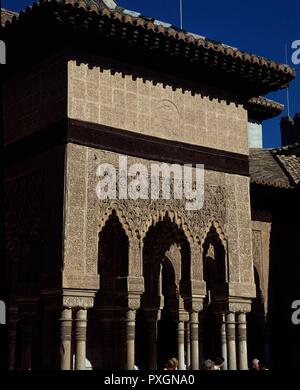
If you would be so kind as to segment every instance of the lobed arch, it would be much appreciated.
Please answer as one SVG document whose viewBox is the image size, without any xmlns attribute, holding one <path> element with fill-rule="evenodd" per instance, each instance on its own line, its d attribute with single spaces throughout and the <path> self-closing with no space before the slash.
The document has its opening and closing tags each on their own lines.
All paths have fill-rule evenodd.
<svg viewBox="0 0 300 390">
<path fill-rule="evenodd" d="M 157 210 L 154 214 L 151 214 L 144 224 L 141 230 L 141 237 L 142 241 L 144 241 L 151 226 L 155 227 L 158 222 L 164 221 L 165 218 L 168 217 L 172 223 L 175 223 L 178 229 L 182 230 L 189 244 L 191 245 L 193 241 L 193 235 L 190 229 L 182 216 L 179 215 L 177 211 L 167 208 L 161 210 Z"/>
<path fill-rule="evenodd" d="M 216 220 L 210 219 L 212 220 L 209 220 L 206 226 L 205 231 L 200 241 L 200 246 L 203 256 L 204 254 L 206 241 L 208 238 L 209 233 L 212 228 L 214 228 L 218 238 L 219 239 L 224 251 L 224 272 L 225 282 L 229 282 L 229 263 L 228 258 L 227 239 L 223 229 L 222 228 L 221 224 Z M 203 271 L 204 269 L 204 263 L 203 264 Z M 204 257 L 203 260 L 204 261 Z"/>
<path fill-rule="evenodd" d="M 124 210 L 120 205 L 116 204 L 110 204 L 112 205 L 108 206 L 103 215 L 98 226 L 98 235 L 99 235 L 109 220 L 109 217 L 115 212 L 116 216 L 118 217 L 119 221 L 127 236 L 129 240 L 129 243 L 133 240 L 135 236 L 133 227 L 126 216 L 126 212 Z"/>
<path fill-rule="evenodd" d="M 223 229 L 220 223 L 216 220 L 209 220 L 204 231 L 204 233 L 200 239 L 198 236 L 198 240 L 201 248 L 202 249 L 205 242 L 207 238 L 209 232 L 212 227 L 215 228 L 215 229 L 224 248 L 225 252 L 226 255 L 227 253 L 227 239 Z"/>
</svg>

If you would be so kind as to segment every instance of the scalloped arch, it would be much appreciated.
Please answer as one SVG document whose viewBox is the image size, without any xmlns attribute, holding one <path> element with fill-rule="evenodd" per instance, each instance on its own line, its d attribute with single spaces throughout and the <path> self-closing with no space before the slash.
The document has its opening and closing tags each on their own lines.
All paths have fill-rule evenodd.
<svg viewBox="0 0 300 390">
<path fill-rule="evenodd" d="M 207 224 L 206 225 L 205 231 L 203 235 L 200 240 L 200 244 L 202 249 L 204 243 L 211 228 L 213 227 L 215 228 L 222 243 L 226 253 L 227 251 L 227 241 L 226 236 L 219 222 L 215 220 L 209 220 Z"/>
<path fill-rule="evenodd" d="M 133 230 L 134 232 L 133 228 L 129 222 L 124 211 L 124 209 L 117 204 L 110 204 L 112 205 L 108 206 L 104 214 L 103 215 L 99 224 L 98 233 L 102 231 L 113 211 L 115 211 L 116 215 L 117 216 L 122 227 L 130 240 L 134 237 Z"/>
<path fill-rule="evenodd" d="M 164 209 L 156 211 L 155 214 L 150 215 L 150 216 L 145 223 L 141 231 L 141 236 L 142 240 L 145 238 L 151 226 L 155 226 L 158 222 L 163 221 L 166 216 L 168 216 L 172 222 L 176 224 L 177 227 L 183 231 L 189 243 L 193 242 L 193 236 L 191 231 L 187 224 L 182 216 L 178 215 L 178 212 L 168 208 L 164 208 Z"/>
</svg>

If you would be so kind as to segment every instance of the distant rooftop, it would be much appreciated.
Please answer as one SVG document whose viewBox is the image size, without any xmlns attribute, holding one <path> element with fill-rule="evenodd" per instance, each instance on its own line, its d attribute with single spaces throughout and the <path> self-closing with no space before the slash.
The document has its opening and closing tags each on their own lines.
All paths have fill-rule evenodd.
<svg viewBox="0 0 300 390">
<path fill-rule="evenodd" d="M 16 12 L 11 11 L 3 8 L 1 8 L 1 24 L 3 27 L 8 20 L 10 23 L 13 17 L 18 15 L 18 13 Z"/>
</svg>

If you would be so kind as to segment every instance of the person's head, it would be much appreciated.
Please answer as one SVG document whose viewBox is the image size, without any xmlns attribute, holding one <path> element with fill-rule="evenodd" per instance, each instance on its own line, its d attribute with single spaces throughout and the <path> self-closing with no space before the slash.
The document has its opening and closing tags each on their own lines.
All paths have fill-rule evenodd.
<svg viewBox="0 0 300 390">
<path fill-rule="evenodd" d="M 208 359 L 204 361 L 203 368 L 205 370 L 214 370 L 215 368 L 215 362 L 209 359 Z"/>
<path fill-rule="evenodd" d="M 256 358 L 252 360 L 252 369 L 256 370 L 260 370 L 260 364 L 259 359 Z"/>
<path fill-rule="evenodd" d="M 166 364 L 166 369 L 169 370 L 177 370 L 179 365 L 178 360 L 174 357 L 170 359 L 169 359 Z"/>
<path fill-rule="evenodd" d="M 222 357 L 217 357 L 215 360 L 215 365 L 219 367 L 220 368 L 222 368 L 224 365 L 224 358 Z"/>
</svg>

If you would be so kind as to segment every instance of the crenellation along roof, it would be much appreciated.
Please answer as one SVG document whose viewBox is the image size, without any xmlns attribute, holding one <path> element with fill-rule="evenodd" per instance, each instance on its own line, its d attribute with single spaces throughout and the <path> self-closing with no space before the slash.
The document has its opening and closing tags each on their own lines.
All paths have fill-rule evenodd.
<svg viewBox="0 0 300 390">
<path fill-rule="evenodd" d="M 43 0 L 29 7 L 17 17 L 13 18 L 11 22 L 7 22 L 4 29 L 7 34 L 13 33 L 15 25 L 22 21 L 22 25 L 33 22 L 34 17 L 44 18 L 46 9 L 54 16 L 55 22 L 80 33 L 84 31 L 90 31 L 91 35 L 99 34 L 108 39 L 114 39 L 120 45 L 136 45 L 141 53 L 152 51 L 162 56 L 166 65 L 172 67 L 175 58 L 181 65 L 193 67 L 193 75 L 199 77 L 210 75 L 210 81 L 214 81 L 218 86 L 236 88 L 238 92 L 247 93 L 249 97 L 261 95 L 286 87 L 290 81 L 295 78 L 295 71 L 290 66 L 278 63 L 259 56 L 247 53 L 227 45 L 206 38 L 196 34 L 189 33 L 164 23 L 118 7 L 110 8 L 105 5 L 109 0 L 102 1 L 84 0 Z M 186 74 L 190 74 L 189 70 L 184 68 Z"/>
</svg>

